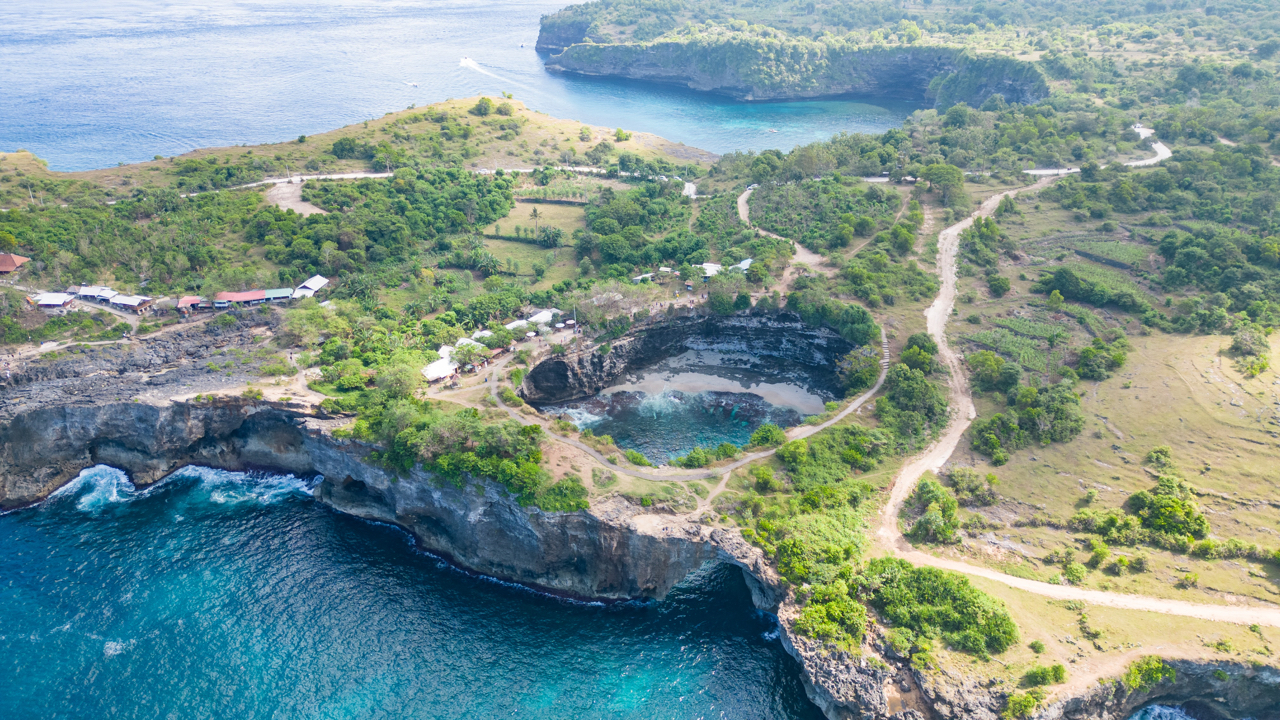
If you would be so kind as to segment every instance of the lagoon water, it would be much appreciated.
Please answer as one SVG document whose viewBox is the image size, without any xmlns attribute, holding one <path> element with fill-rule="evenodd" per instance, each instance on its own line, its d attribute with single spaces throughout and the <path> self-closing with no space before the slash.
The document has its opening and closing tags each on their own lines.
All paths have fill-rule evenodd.
<svg viewBox="0 0 1280 720">
<path fill-rule="evenodd" d="M 25 148 L 48 160 L 53 170 L 82 170 L 179 154 L 201 147 L 283 141 L 444 99 L 507 91 L 536 110 L 588 123 L 650 132 L 716 153 L 790 147 L 826 138 L 838 132 L 880 132 L 900 125 L 913 106 L 851 100 L 749 104 L 656 85 L 570 77 L 547 72 L 534 48 L 539 17 L 569 4 L 567 0 L 490 1 L 472 0 L 111 0 L 8 0 L 0 5 L 0 152 Z"/>
<path fill-rule="evenodd" d="M 792 367 L 761 367 L 757 357 L 705 350 L 689 350 L 631 374 L 592 397 L 541 407 L 542 412 L 566 417 L 581 429 L 612 437 L 619 448 L 641 452 L 654 464 L 665 464 L 697 447 L 714 448 L 726 442 L 739 446 L 746 445 L 755 429 L 768 422 L 785 428 L 798 424 L 807 416 L 824 412 L 824 403 L 836 396 L 811 386 Z"/>
<path fill-rule="evenodd" d="M 660 603 L 583 604 L 463 574 L 414 549 L 403 531 L 341 515 L 310 499 L 311 481 L 291 477 L 188 469 L 145 491 L 135 490 L 118 470 L 98 466 L 40 506 L 0 515 L 0 603 L 6 618 L 0 629 L 0 716 L 10 720 L 55 718 L 487 718 L 822 718 L 803 693 L 796 664 L 780 647 L 773 618 L 755 611 L 739 571 L 720 567 L 702 570 Z"/>
</svg>

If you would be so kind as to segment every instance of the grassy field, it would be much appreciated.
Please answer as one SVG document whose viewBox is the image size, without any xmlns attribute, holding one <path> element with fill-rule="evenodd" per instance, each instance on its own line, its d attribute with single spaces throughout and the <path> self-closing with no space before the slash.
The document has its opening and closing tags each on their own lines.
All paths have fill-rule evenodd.
<svg viewBox="0 0 1280 720">
<path fill-rule="evenodd" d="M 1142 464 L 1147 451 L 1159 445 L 1170 445 L 1180 471 L 1198 491 L 1196 500 L 1209 518 L 1214 539 L 1234 538 L 1268 548 L 1280 548 L 1280 529 L 1272 503 L 1280 490 L 1280 479 L 1269 471 L 1280 448 L 1275 405 L 1280 402 L 1273 370 L 1247 381 L 1219 352 L 1230 340 L 1220 336 L 1153 335 L 1133 338 L 1129 361 L 1111 380 L 1079 384 L 1086 431 L 1071 443 L 1029 448 L 1014 454 L 1008 464 L 996 469 L 962 443 L 951 462 L 998 474 L 1002 503 L 978 510 L 987 520 L 1004 526 L 987 539 L 976 538 L 959 547 L 945 550 L 1022 575 L 1048 580 L 1060 570 L 1040 560 L 1051 551 L 1069 546 L 1081 553 L 1088 535 L 1050 527 L 1017 526 L 1038 517 L 1060 525 L 1085 504 L 1086 491 L 1098 491 L 1091 508 L 1119 508 L 1132 493 L 1154 487 L 1155 480 Z M 1092 570 L 1086 578 L 1087 586 L 1197 601 L 1228 601 L 1237 596 L 1280 602 L 1280 568 L 1244 559 L 1209 560 L 1152 548 L 1115 547 L 1116 554 L 1147 553 L 1151 558 L 1152 572 L 1116 577 Z M 980 418 L 1004 410 L 1003 399 L 989 395 L 975 397 Z M 1199 575 L 1199 587 L 1179 588 L 1177 580 L 1190 571 Z M 1280 353 L 1273 352 L 1272 363 L 1280 362 Z"/>
<path fill-rule="evenodd" d="M 606 139 L 612 140 L 614 128 L 585 125 L 575 120 L 559 119 L 528 109 L 517 100 L 511 100 L 513 114 L 509 117 L 493 115 L 482 119 L 467 112 L 479 99 L 474 97 L 403 110 L 324 133 L 270 144 L 199 149 L 173 158 L 160 158 L 147 162 L 73 173 L 50 171 L 42 161 L 27 152 L 0 152 L 0 173 L 20 171 L 33 177 L 86 182 L 100 186 L 105 199 L 129 195 L 135 187 L 171 187 L 177 182 L 176 166 L 184 160 L 216 161 L 221 164 L 236 163 L 259 157 L 292 174 L 359 172 L 371 169 L 369 161 L 361 159 L 339 159 L 328 153 L 334 142 L 345 137 L 374 145 L 385 140 L 410 153 L 430 152 L 426 137 L 440 128 L 432 121 L 408 122 L 427 113 L 444 111 L 473 132 L 470 138 L 444 141 L 443 152 L 463 154 L 466 167 L 473 170 L 528 169 L 550 162 L 558 165 L 564 152 L 570 164 L 580 165 L 587 150 Z M 632 152 L 644 158 L 664 158 L 678 164 L 711 164 L 717 155 L 645 133 L 634 131 L 630 140 L 617 144 L 616 152 Z M 513 136 L 496 126 L 518 120 L 522 125 L 519 134 Z M 14 196 L 4 204 L 8 207 L 21 207 L 32 199 Z M 585 126 L 590 139 L 582 141 L 580 134 Z M 45 196 L 44 203 L 62 200 Z M 285 176 L 284 170 L 273 175 Z"/>
<path fill-rule="evenodd" d="M 587 228 L 583 206 L 537 203 L 517 202 L 508 216 L 485 228 L 484 234 L 509 236 L 514 235 L 517 227 L 522 228 L 528 234 L 532 234 L 536 222 L 531 218 L 531 213 L 536 209 L 539 217 L 536 223 L 538 227 L 546 226 L 559 228 L 564 232 L 566 244 L 571 243 L 572 234 L 575 230 Z"/>
</svg>

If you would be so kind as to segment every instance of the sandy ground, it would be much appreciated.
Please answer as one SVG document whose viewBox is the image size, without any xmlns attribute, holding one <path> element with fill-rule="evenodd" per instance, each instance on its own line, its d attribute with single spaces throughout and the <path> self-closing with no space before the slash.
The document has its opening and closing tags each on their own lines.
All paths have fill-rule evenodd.
<svg viewBox="0 0 1280 720">
<path fill-rule="evenodd" d="M 1030 186 L 995 195 L 989 198 L 968 218 L 942 231 L 938 239 L 938 268 L 941 284 L 939 295 L 925 313 L 928 332 L 939 346 L 939 357 L 948 370 L 950 398 L 953 420 L 942 437 L 933 445 L 903 467 L 892 486 L 889 500 L 882 509 L 876 536 L 878 542 L 897 555 L 918 565 L 928 565 L 997 581 L 1012 587 L 1060 600 L 1080 600 L 1094 605 L 1124 609 L 1141 610 L 1240 624 L 1257 624 L 1280 627 L 1280 608 L 1240 607 L 1193 603 L 1056 585 L 1007 575 L 994 570 L 953 560 L 939 558 L 914 549 L 901 534 L 898 525 L 899 511 L 925 471 L 939 471 L 951 456 L 975 415 L 974 408 L 961 358 L 947 344 L 945 328 L 955 303 L 957 258 L 960 233 L 971 225 L 977 216 L 990 216 L 1003 196 L 1041 189 L 1054 180 L 1049 176 Z"/>
<path fill-rule="evenodd" d="M 283 210 L 293 210 L 304 217 L 316 214 L 327 214 L 325 210 L 302 199 L 302 183 L 281 183 L 272 185 L 266 194 L 267 202 L 274 204 Z"/>
</svg>

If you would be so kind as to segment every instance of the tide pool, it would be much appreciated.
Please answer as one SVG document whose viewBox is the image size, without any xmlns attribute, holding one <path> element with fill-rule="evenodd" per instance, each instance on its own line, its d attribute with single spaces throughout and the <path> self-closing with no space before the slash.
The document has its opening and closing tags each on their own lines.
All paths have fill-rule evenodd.
<svg viewBox="0 0 1280 720">
<path fill-rule="evenodd" d="M 659 602 L 602 605 L 568 601 L 462 573 L 415 549 L 405 532 L 338 514 L 310 498 L 315 479 L 188 468 L 155 487 L 135 490 L 118 470 L 98 466 L 40 506 L 0 515 L 0 605 L 6 612 L 0 631 L 0 717 L 13 720 L 54 718 L 569 718 L 822 718 L 803 693 L 796 663 L 781 649 L 773 618 L 754 609 L 739 570 L 707 567 Z"/>
<path fill-rule="evenodd" d="M 0 5 L 0 152 L 27 149 L 48 160 L 53 170 L 82 170 L 179 154 L 202 147 L 279 142 L 445 99 L 508 91 L 535 110 L 587 123 L 645 131 L 717 153 L 790 147 L 827 138 L 838 132 L 880 132 L 899 126 L 915 107 L 878 101 L 841 100 L 748 104 L 670 87 L 565 76 L 548 72 L 534 49 L 540 16 L 561 9 L 567 1 L 391 0 L 268 0 L 251 3 L 211 3 L 204 0 L 121 1 L 105 4 L 88 0 L 11 0 Z"/>
</svg>

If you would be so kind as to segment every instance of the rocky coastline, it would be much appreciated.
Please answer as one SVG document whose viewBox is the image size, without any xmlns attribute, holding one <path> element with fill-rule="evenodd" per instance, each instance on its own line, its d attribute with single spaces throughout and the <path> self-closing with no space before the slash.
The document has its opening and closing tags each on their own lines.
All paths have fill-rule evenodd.
<svg viewBox="0 0 1280 720">
<path fill-rule="evenodd" d="M 1006 57 L 975 54 L 958 48 L 940 46 L 792 47 L 786 45 L 765 55 L 751 38 L 730 36 L 712 41 L 688 41 L 680 39 L 661 39 L 647 43 L 571 43 L 545 61 L 548 70 L 580 75 L 617 78 L 673 85 L 748 101 L 777 101 L 855 96 L 880 98 L 931 106 L 941 110 L 962 102 L 976 107 L 997 93 L 1008 102 L 1032 104 L 1048 96 L 1046 76 L 1032 63 Z"/>
<path fill-rule="evenodd" d="M 520 505 L 499 486 L 479 478 L 457 487 L 418 469 L 399 477 L 366 460 L 373 447 L 331 435 L 344 422 L 301 404 L 230 397 L 171 400 L 159 395 L 198 384 L 207 373 L 198 360 L 227 347 L 253 347 L 265 326 L 246 323 L 224 331 L 195 331 L 158 342 L 143 341 L 129 350 L 113 349 L 49 359 L 14 376 L 21 379 L 0 392 L 0 508 L 10 509 L 38 502 L 89 466 L 101 463 L 124 469 L 137 485 L 153 483 L 188 463 L 232 470 L 269 469 L 324 476 L 314 498 L 342 512 L 406 528 L 421 547 L 471 571 L 565 595 L 600 599 L 661 598 L 690 572 L 710 561 L 740 566 L 757 607 L 780 617 L 784 647 L 800 662 L 808 696 L 831 718 L 996 720 L 1005 693 L 941 671 L 918 672 L 874 639 L 859 657 L 829 651 L 787 630 L 801 608 L 760 550 L 733 531 L 713 529 L 690 520 L 653 515 L 621 498 L 611 498 L 579 513 L 549 513 Z M 1041 709 L 1035 718 L 1120 719 L 1150 701 L 1195 701 L 1223 717 L 1264 717 L 1280 704 L 1280 675 L 1275 670 L 1209 662 L 1172 661 L 1179 679 L 1146 693 L 1127 692 L 1120 684 L 1104 684 Z M 1217 680 L 1213 671 L 1228 670 L 1230 681 Z M 220 372 L 218 382 L 232 382 Z"/>
</svg>

